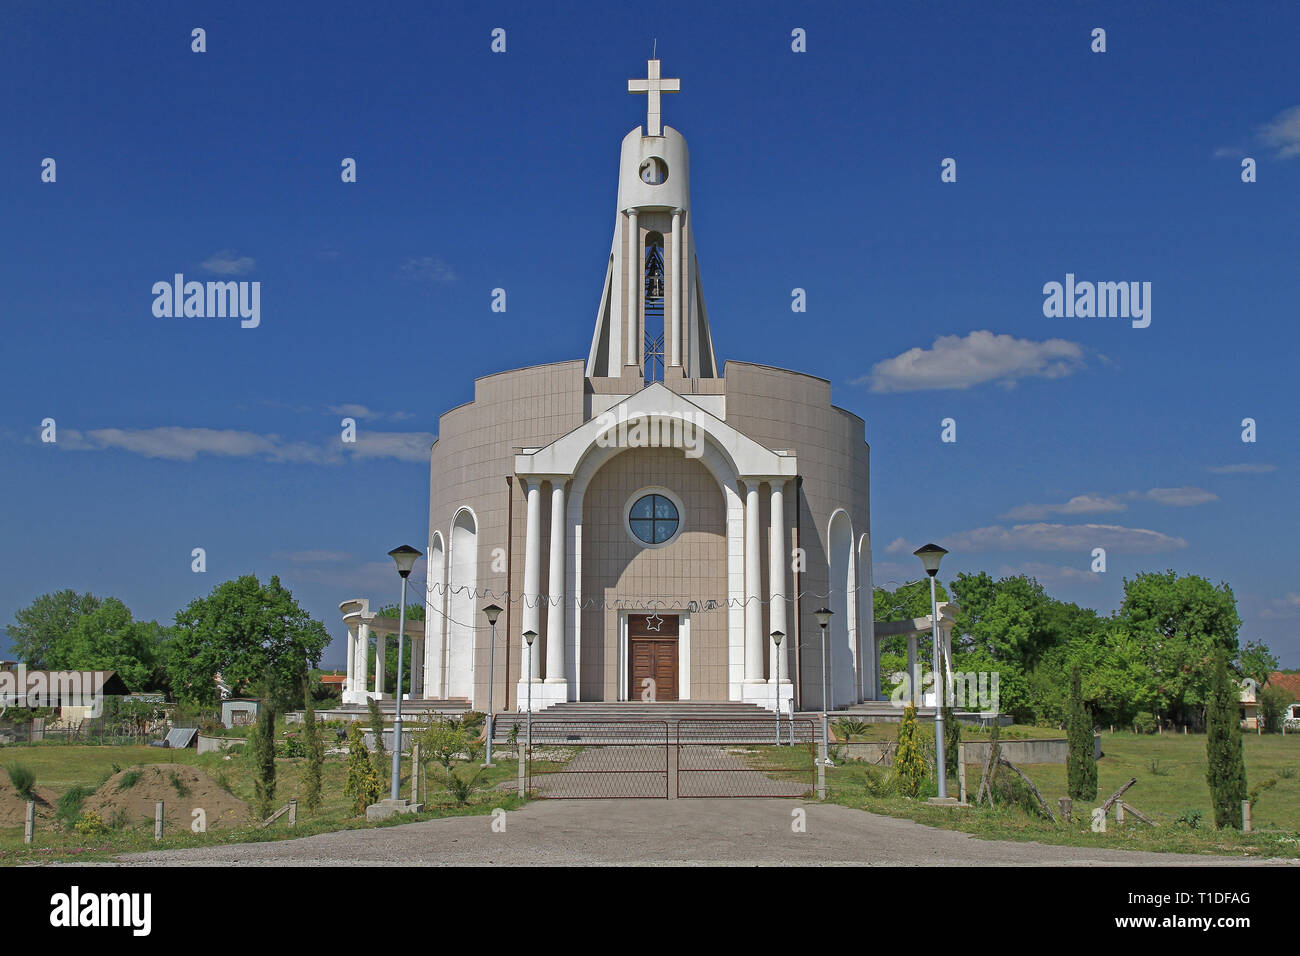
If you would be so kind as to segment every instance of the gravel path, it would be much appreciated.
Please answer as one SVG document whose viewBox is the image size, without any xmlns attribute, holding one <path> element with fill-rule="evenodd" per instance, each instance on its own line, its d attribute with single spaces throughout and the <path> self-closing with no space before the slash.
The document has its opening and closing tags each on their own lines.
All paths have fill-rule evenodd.
<svg viewBox="0 0 1300 956">
<path fill-rule="evenodd" d="M 547 864 L 698 865 L 915 865 L 942 864 L 951 866 L 1046 865 L 1081 866 L 1112 865 L 1237 865 L 1264 862 L 1217 856 L 1199 856 L 1051 846 L 1034 843 L 979 840 L 968 835 L 838 806 L 782 799 L 580 800 L 538 801 L 505 815 L 506 832 L 492 832 L 492 816 L 447 818 L 379 829 L 344 831 L 292 840 L 123 855 L 120 862 L 129 865 L 260 865 L 360 866 L 399 863 L 422 865 L 542 865 Z M 792 833 L 792 810 L 805 809 L 807 833 Z"/>
</svg>

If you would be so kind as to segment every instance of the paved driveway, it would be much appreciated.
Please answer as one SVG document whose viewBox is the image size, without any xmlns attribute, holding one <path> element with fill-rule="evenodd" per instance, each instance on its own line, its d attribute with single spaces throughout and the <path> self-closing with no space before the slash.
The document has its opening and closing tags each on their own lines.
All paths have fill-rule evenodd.
<svg viewBox="0 0 1300 956">
<path fill-rule="evenodd" d="M 841 865 L 846 864 L 984 866 L 1011 865 L 1228 865 L 1259 862 L 1230 858 L 1063 847 L 1005 841 L 982 841 L 965 834 L 837 806 L 782 799 L 698 800 L 540 800 L 505 815 L 506 832 L 493 833 L 491 816 L 449 818 L 378 829 L 345 831 L 273 843 L 247 844 L 124 855 L 121 862 L 134 865 L 255 865 L 263 863 L 345 867 L 397 863 L 434 865 L 627 864 Z M 807 833 L 791 832 L 792 810 L 805 809 Z"/>
</svg>

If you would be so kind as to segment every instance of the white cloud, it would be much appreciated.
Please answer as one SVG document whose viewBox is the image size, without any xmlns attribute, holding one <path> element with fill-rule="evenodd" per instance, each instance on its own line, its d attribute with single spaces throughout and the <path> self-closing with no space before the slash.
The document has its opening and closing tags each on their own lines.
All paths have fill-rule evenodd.
<svg viewBox="0 0 1300 956">
<path fill-rule="evenodd" d="M 338 464 L 351 456 L 359 458 L 388 458 L 412 462 L 426 462 L 435 436 L 425 432 L 376 432 L 362 429 L 358 432 L 356 444 L 345 445 L 336 437 L 316 442 L 288 441 L 277 435 L 235 430 L 166 426 L 146 429 L 124 429 L 112 428 L 83 431 L 65 429 L 60 432 L 60 446 L 70 450 L 122 450 L 145 457 L 189 462 L 201 455 L 236 458 L 253 458 L 280 463 Z"/>
<path fill-rule="evenodd" d="M 326 563 L 336 563 L 350 559 L 351 555 L 346 552 L 321 549 L 314 550 L 309 550 L 274 553 L 271 558 L 285 561 L 297 565 L 307 564 L 314 565 Z"/>
<path fill-rule="evenodd" d="M 1276 158 L 1288 158 L 1300 155 L 1300 104 L 1284 110 L 1257 131 L 1259 140 L 1267 146 L 1276 148 Z"/>
<path fill-rule="evenodd" d="M 1271 600 L 1267 606 L 1260 611 L 1260 618 L 1276 619 L 1300 616 L 1300 593 L 1290 592 L 1282 597 Z"/>
<path fill-rule="evenodd" d="M 457 276 L 451 266 L 440 257 L 436 256 L 409 257 L 400 264 L 399 272 L 403 277 L 419 281 L 439 283 L 455 281 Z"/>
<path fill-rule="evenodd" d="M 938 337 L 930 350 L 914 348 L 895 357 L 876 363 L 869 374 L 853 380 L 852 384 L 869 384 L 873 392 L 897 392 L 936 389 L 964 389 L 991 381 L 1010 389 L 1022 378 L 1058 378 L 1068 376 L 1084 366 L 1084 350 L 1081 345 L 1061 339 L 1051 339 L 1040 342 L 980 330 L 972 332 L 964 338 L 956 335 Z"/>
<path fill-rule="evenodd" d="M 1276 466 L 1271 464 L 1262 464 L 1247 463 L 1222 466 L 1209 466 L 1206 470 L 1216 474 L 1257 474 L 1270 473 L 1276 470 Z"/>
<path fill-rule="evenodd" d="M 256 265 L 254 258 L 246 256 L 240 256 L 232 250 L 223 250 L 213 254 L 201 264 L 202 269 L 221 275 L 238 275 L 247 273 L 253 270 Z"/>
<path fill-rule="evenodd" d="M 386 412 L 372 409 L 365 405 L 354 403 L 344 403 L 328 407 L 327 412 L 336 415 L 340 415 L 357 419 L 376 419 L 403 420 L 413 417 L 412 413 L 400 411 L 396 412 Z"/>
<path fill-rule="evenodd" d="M 991 526 L 969 530 L 943 539 L 944 546 L 955 552 L 997 551 L 1001 550 L 1070 551 L 1089 554 L 1093 548 L 1100 547 L 1122 553 L 1152 553 L 1187 547 L 1187 541 L 1152 530 L 1099 524 L 1068 525 L 1039 522 L 1011 526 Z"/>
<path fill-rule="evenodd" d="M 898 537 L 887 545 L 884 550 L 887 554 L 913 553 L 915 549 L 905 538 Z"/>
<path fill-rule="evenodd" d="M 1025 504 L 1012 509 L 1001 517 L 1012 520 L 1030 520 L 1043 518 L 1053 514 L 1096 514 L 1121 512 L 1127 510 L 1129 501 L 1144 500 L 1167 506 L 1182 507 L 1193 506 L 1219 500 L 1217 495 L 1207 490 L 1191 486 L 1173 488 L 1155 488 L 1145 491 L 1136 491 L 1107 495 L 1092 493 L 1076 496 L 1063 503 Z"/>
<path fill-rule="evenodd" d="M 1038 562 L 1027 562 L 1017 565 L 1004 564 L 996 572 L 995 577 L 1008 577 L 1022 574 L 1036 579 L 1041 583 L 1075 582 L 1092 584 L 1101 583 L 1103 576 L 1084 568 L 1049 564 Z"/>
</svg>

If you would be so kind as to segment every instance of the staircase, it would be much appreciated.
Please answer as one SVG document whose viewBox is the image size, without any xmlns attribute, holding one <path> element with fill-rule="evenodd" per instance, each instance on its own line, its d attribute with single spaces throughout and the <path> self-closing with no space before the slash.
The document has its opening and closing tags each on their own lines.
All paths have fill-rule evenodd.
<svg viewBox="0 0 1300 956">
<path fill-rule="evenodd" d="M 670 739 L 693 739 L 704 732 L 711 738 L 726 729 L 728 739 L 767 738 L 769 727 L 774 734 L 776 717 L 773 711 L 752 703 L 680 701 L 670 702 L 638 702 L 569 702 L 556 704 L 533 713 L 534 741 L 542 734 L 545 740 L 553 742 L 630 742 L 644 737 L 663 743 L 665 728 Z M 493 742 L 504 743 L 517 723 L 521 736 L 528 717 L 525 713 L 510 711 L 496 714 Z M 699 720 L 697 724 L 680 722 Z"/>
</svg>

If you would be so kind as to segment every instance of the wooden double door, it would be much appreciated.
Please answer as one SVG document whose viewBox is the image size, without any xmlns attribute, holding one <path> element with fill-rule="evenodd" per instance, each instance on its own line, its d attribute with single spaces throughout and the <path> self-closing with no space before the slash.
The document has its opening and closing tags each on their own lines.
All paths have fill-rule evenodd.
<svg viewBox="0 0 1300 956">
<path fill-rule="evenodd" d="M 678 699 L 679 621 L 677 615 L 645 614 L 631 614 L 627 617 L 629 674 L 628 701 L 674 701 Z"/>
</svg>

